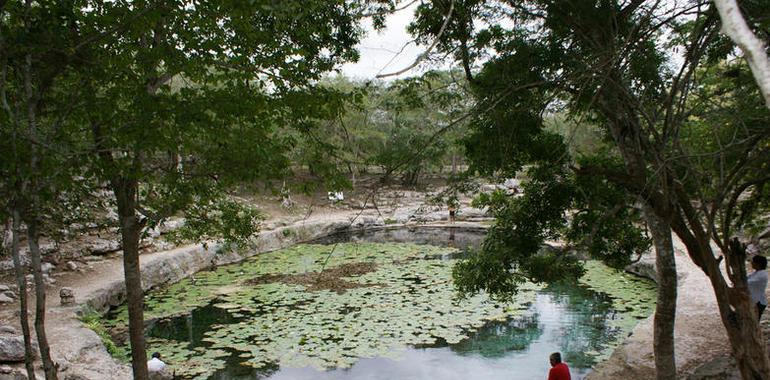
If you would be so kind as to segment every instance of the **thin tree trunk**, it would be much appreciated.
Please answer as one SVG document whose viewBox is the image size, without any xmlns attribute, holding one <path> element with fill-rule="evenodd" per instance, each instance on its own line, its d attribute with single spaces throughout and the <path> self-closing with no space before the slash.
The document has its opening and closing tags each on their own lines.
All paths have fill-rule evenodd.
<svg viewBox="0 0 770 380">
<path fill-rule="evenodd" d="M 29 253 L 32 265 L 32 269 L 35 285 L 36 304 L 35 311 L 35 329 L 45 376 L 47 380 L 58 380 L 57 371 L 52 360 L 45 330 L 45 305 L 46 297 L 42 269 L 39 242 L 38 222 L 34 215 L 35 209 L 38 205 L 36 201 L 40 191 L 39 183 L 42 179 L 38 172 L 39 166 L 39 155 L 38 146 L 34 143 L 30 145 L 29 155 L 30 159 L 29 172 L 39 174 L 31 176 L 33 183 L 39 186 L 30 185 L 28 190 L 32 197 L 32 201 L 27 205 L 28 209 L 33 211 L 32 217 L 26 218 Z M 31 52 L 27 52 L 25 56 L 25 64 L 23 72 L 25 97 L 27 116 L 27 126 L 29 135 L 34 141 L 38 136 L 37 116 L 38 104 L 35 100 L 35 91 L 33 83 L 33 58 Z M 25 27 L 28 33 L 32 28 L 29 16 L 33 7 L 33 1 L 25 0 Z"/>
<path fill-rule="evenodd" d="M 676 380 L 677 376 L 674 343 L 674 329 L 676 310 L 677 286 L 677 274 L 670 226 L 659 218 L 650 207 L 644 207 L 644 214 L 655 245 L 656 254 L 657 288 L 657 304 L 654 317 L 654 340 L 653 344 L 656 370 L 656 380 Z"/>
<path fill-rule="evenodd" d="M 46 379 L 49 380 L 58 380 L 57 370 L 50 356 L 50 348 L 48 344 L 45 328 L 45 306 L 46 296 L 42 270 L 41 255 L 39 247 L 39 241 L 38 222 L 33 218 L 27 221 L 27 229 L 28 241 L 35 285 L 35 295 L 36 299 L 35 316 L 35 329 Z"/>
<path fill-rule="evenodd" d="M 716 300 L 720 305 L 720 315 L 727 331 L 733 354 L 738 368 L 744 380 L 765 380 L 770 379 L 770 363 L 764 338 L 761 330 L 758 326 L 756 311 L 756 306 L 752 304 L 748 295 L 743 292 L 728 288 L 720 280 L 721 285 L 715 287 Z"/>
<path fill-rule="evenodd" d="M 13 211 L 12 234 L 12 241 L 11 250 L 18 290 L 20 320 L 25 350 L 25 365 L 28 379 L 35 379 L 34 366 L 34 355 L 31 340 L 28 311 L 26 279 L 26 274 L 20 258 L 20 217 L 19 212 L 15 207 Z"/>
<path fill-rule="evenodd" d="M 114 194 L 116 198 L 119 217 L 123 251 L 123 261 L 129 319 L 129 334 L 131 349 L 133 374 L 135 380 L 148 380 L 148 372 L 144 333 L 143 296 L 139 257 L 139 242 L 142 225 L 136 212 L 136 199 L 138 187 L 137 181 L 123 178 L 111 180 Z"/>
<path fill-rule="evenodd" d="M 750 300 L 746 281 L 745 254 L 744 248 L 730 245 L 728 252 L 723 252 L 725 263 L 732 274 L 731 285 L 726 280 L 720 267 L 721 260 L 716 260 L 706 234 L 701 231 L 694 230 L 701 233 L 695 236 L 688 233 L 684 224 L 680 221 L 677 226 L 672 226 L 688 247 L 688 253 L 695 263 L 699 265 L 711 282 L 715 295 L 721 319 L 726 330 L 736 364 L 744 380 L 770 380 L 770 362 L 764 338 L 761 330 L 758 326 L 756 307 Z"/>
</svg>

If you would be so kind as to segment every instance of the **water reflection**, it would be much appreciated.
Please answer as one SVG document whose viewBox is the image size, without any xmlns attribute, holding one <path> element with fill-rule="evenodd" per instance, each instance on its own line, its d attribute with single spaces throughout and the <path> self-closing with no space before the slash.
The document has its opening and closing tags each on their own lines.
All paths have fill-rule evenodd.
<svg viewBox="0 0 770 380">
<path fill-rule="evenodd" d="M 453 379 L 525 380 L 546 378 L 549 367 L 548 354 L 559 350 L 571 368 L 573 379 L 581 380 L 595 363 L 595 355 L 616 339 L 620 331 L 610 323 L 618 316 L 608 296 L 574 284 L 554 284 L 540 290 L 524 314 L 507 321 L 492 322 L 469 334 L 469 338 L 451 346 L 443 342 L 428 346 L 407 348 L 395 359 L 378 357 L 360 359 L 351 368 L 320 371 L 313 368 L 282 368 L 273 363 L 259 369 L 243 366 L 238 352 L 232 351 L 225 368 L 216 372 L 209 379 L 221 380 L 264 379 L 278 380 L 287 379 L 352 379 L 366 380 L 405 379 L 423 380 L 432 379 Z M 214 300 L 210 305 L 194 310 L 191 314 L 153 323 L 147 328 L 150 336 L 189 342 L 191 346 L 209 346 L 202 338 L 212 326 L 247 321 L 214 306 L 218 301 Z M 483 237 L 479 232 L 458 230 L 451 232 L 444 230 L 423 231 L 416 234 L 412 231 L 396 230 L 371 232 L 365 234 L 337 236 L 322 242 L 329 243 L 342 241 L 413 242 L 436 245 L 450 244 L 461 249 L 477 246 Z M 273 305 L 256 306 L 257 313 L 278 313 Z M 340 305 L 346 314 L 359 311 L 344 305 Z M 424 279 L 414 275 L 409 281 L 418 284 Z"/>
<path fill-rule="evenodd" d="M 280 368 L 274 364 L 258 369 L 242 366 L 236 351 L 227 361 L 227 367 L 214 374 L 210 379 L 222 380 L 251 379 L 342 379 L 376 380 L 381 379 L 458 379 L 480 378 L 494 380 L 526 380 L 545 377 L 549 367 L 547 359 L 550 352 L 561 351 L 572 370 L 573 379 L 583 379 L 594 363 L 590 353 L 601 350 L 602 346 L 614 338 L 616 332 L 606 324 L 615 314 L 608 296 L 577 286 L 561 284 L 550 286 L 540 291 L 525 315 L 508 321 L 489 323 L 458 344 L 449 345 L 440 343 L 429 347 L 414 347 L 406 349 L 398 359 L 378 358 L 361 359 L 352 368 L 321 371 L 310 368 Z M 186 341 L 194 345 L 206 344 L 200 340 L 211 325 L 238 322 L 226 312 L 209 304 L 189 315 L 154 323 L 149 332 L 150 336 Z"/>
</svg>

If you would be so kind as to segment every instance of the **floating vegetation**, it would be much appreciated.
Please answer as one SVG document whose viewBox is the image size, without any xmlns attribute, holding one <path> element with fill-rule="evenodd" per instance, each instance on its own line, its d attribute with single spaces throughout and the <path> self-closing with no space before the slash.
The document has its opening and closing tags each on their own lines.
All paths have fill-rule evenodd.
<svg viewBox="0 0 770 380">
<path fill-rule="evenodd" d="M 150 352 L 160 350 L 179 378 L 207 378 L 219 370 L 234 363 L 260 369 L 284 367 L 349 368 L 362 358 L 399 357 L 407 347 L 430 347 L 434 345 L 457 345 L 458 352 L 476 349 L 468 338 L 490 323 L 506 324 L 515 319 L 526 320 L 529 337 L 519 343 L 504 336 L 495 338 L 499 347 L 482 352 L 485 356 L 494 357 L 519 346 L 523 347 L 538 335 L 537 321 L 525 314 L 542 287 L 531 284 L 524 285 L 514 301 L 509 303 L 494 302 L 483 294 L 461 300 L 456 298 L 451 279 L 451 271 L 456 259 L 450 259 L 457 249 L 414 244 L 368 243 L 346 243 L 335 245 L 301 245 L 257 256 L 242 263 L 196 274 L 192 277 L 148 294 L 145 301 L 145 316 L 150 322 L 148 345 Z M 629 317 L 619 319 L 615 330 L 626 332 L 632 321 L 650 311 L 648 284 L 644 283 L 644 291 L 632 290 L 634 283 L 598 264 L 589 263 L 586 285 L 603 292 L 607 286 L 618 293 L 608 293 L 622 304 L 634 308 Z M 106 322 L 115 329 L 125 328 L 128 313 L 123 306 Z M 204 309 L 204 326 L 194 326 L 196 318 L 190 317 Z M 506 331 L 508 337 L 526 329 L 512 325 Z M 614 344 L 596 348 L 610 351 Z"/>
<path fill-rule="evenodd" d="M 245 284 L 252 285 L 258 285 L 278 282 L 292 284 L 304 285 L 306 291 L 330 290 L 340 294 L 344 293 L 348 289 L 375 286 L 382 286 L 382 284 L 365 284 L 348 281 L 342 278 L 360 276 L 373 271 L 376 269 L 376 265 L 368 262 L 363 263 L 346 263 L 333 268 L 325 268 L 319 272 L 309 272 L 301 274 L 273 274 L 261 276 L 253 279 L 247 280 Z"/>
</svg>

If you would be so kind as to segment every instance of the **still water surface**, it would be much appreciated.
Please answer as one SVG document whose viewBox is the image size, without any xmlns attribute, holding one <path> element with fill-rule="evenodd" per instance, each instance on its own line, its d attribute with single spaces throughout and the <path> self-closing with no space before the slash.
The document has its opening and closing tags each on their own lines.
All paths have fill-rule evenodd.
<svg viewBox="0 0 770 380">
<path fill-rule="evenodd" d="M 271 364 L 259 369 L 242 366 L 236 352 L 227 360 L 227 366 L 207 378 L 218 380 L 257 379 L 285 380 L 336 379 L 384 380 L 389 379 L 419 380 L 436 379 L 458 379 L 520 380 L 545 379 L 549 368 L 548 357 L 551 352 L 560 351 L 571 369 L 573 379 L 580 380 L 588 373 L 597 359 L 597 352 L 608 352 L 622 334 L 627 334 L 610 322 L 621 316 L 610 297 L 582 286 L 557 284 L 538 290 L 534 300 L 523 314 L 506 321 L 490 322 L 470 334 L 469 338 L 455 344 L 440 341 L 433 345 L 418 347 L 410 346 L 394 359 L 381 357 L 359 359 L 349 368 L 320 371 L 312 367 L 296 368 L 284 368 Z M 209 305 L 193 310 L 190 314 L 157 322 L 148 332 L 150 336 L 189 342 L 191 346 L 206 347 L 203 336 L 212 326 L 240 322 L 224 310 Z M 371 232 L 365 234 L 337 236 L 319 242 L 327 244 L 356 241 L 393 242 L 409 241 L 440 246 L 450 245 L 463 249 L 477 245 L 482 235 L 476 232 L 454 232 L 422 229 Z"/>
</svg>

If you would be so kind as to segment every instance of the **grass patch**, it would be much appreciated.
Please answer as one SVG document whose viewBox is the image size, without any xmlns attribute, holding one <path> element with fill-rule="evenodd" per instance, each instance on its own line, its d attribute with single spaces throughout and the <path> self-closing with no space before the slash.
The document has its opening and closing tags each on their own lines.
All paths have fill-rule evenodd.
<svg viewBox="0 0 770 380">
<path fill-rule="evenodd" d="M 111 356 L 123 362 L 130 362 L 130 354 L 127 346 L 123 347 L 117 345 L 113 340 L 103 322 L 102 316 L 94 310 L 87 310 L 79 317 L 80 321 L 87 327 L 95 332 L 100 338 L 106 349 Z"/>
</svg>

